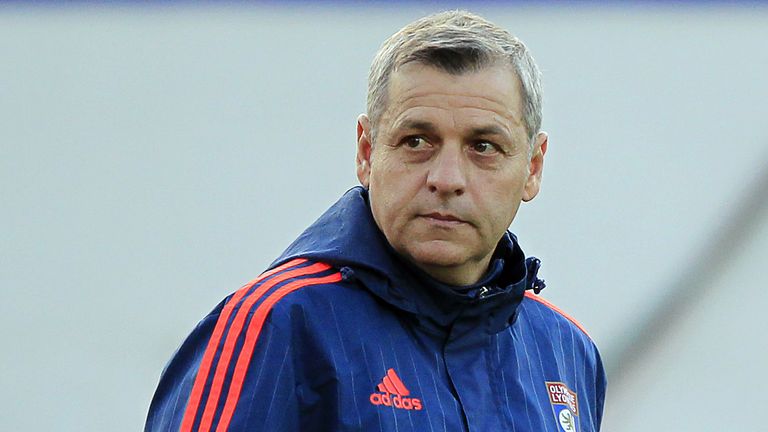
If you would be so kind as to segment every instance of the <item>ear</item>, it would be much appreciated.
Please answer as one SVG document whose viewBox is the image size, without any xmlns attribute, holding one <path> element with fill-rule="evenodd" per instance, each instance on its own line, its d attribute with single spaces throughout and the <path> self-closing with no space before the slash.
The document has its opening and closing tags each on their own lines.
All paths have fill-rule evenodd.
<svg viewBox="0 0 768 432">
<path fill-rule="evenodd" d="M 371 165 L 372 142 L 371 137 L 370 121 L 366 114 L 361 114 L 357 120 L 357 141 L 356 170 L 358 179 L 364 188 L 368 188 L 370 183 Z"/>
<path fill-rule="evenodd" d="M 536 197 L 540 189 L 541 179 L 543 170 L 544 158 L 548 145 L 548 137 L 547 133 L 543 131 L 538 133 L 535 139 L 534 145 L 529 165 L 529 174 L 524 189 L 522 197 L 523 201 L 527 202 Z"/>
</svg>

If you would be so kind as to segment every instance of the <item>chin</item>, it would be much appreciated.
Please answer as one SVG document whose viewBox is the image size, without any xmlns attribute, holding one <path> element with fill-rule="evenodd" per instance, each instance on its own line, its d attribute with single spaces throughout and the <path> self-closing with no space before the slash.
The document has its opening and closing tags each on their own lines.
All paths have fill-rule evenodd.
<svg viewBox="0 0 768 432">
<path fill-rule="evenodd" d="M 438 242 L 438 244 L 426 244 L 417 245 L 411 248 L 406 248 L 407 254 L 413 262 L 420 266 L 433 267 L 457 267 L 466 263 L 469 259 L 469 255 L 466 247 L 452 244 L 441 244 L 444 242 Z"/>
</svg>

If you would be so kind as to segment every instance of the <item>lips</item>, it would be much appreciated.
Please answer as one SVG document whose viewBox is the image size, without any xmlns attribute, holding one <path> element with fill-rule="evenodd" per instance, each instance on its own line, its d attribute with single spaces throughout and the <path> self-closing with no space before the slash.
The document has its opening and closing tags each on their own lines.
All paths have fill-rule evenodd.
<svg viewBox="0 0 768 432">
<path fill-rule="evenodd" d="M 458 217 L 451 214 L 436 212 L 424 214 L 420 217 L 440 223 L 453 224 L 468 223 L 468 222 Z"/>
</svg>

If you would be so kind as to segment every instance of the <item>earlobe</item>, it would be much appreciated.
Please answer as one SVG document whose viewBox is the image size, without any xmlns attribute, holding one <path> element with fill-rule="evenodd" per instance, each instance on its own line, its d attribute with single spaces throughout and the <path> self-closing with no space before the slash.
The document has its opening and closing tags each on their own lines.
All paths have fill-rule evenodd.
<svg viewBox="0 0 768 432">
<path fill-rule="evenodd" d="M 357 177 L 363 187 L 368 188 L 370 183 L 371 159 L 372 145 L 370 135 L 370 121 L 366 114 L 361 114 L 357 120 L 357 142 L 356 165 Z"/>
<path fill-rule="evenodd" d="M 544 160 L 544 155 L 546 154 L 548 146 L 548 137 L 547 133 L 542 131 L 536 135 L 533 151 L 529 163 L 529 172 L 522 196 L 523 201 L 528 202 L 536 197 L 540 189 Z"/>
</svg>

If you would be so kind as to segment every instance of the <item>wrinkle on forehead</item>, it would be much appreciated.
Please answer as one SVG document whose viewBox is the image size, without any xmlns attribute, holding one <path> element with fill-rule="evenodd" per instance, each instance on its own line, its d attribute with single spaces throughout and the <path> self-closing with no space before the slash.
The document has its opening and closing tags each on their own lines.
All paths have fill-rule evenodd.
<svg viewBox="0 0 768 432">
<path fill-rule="evenodd" d="M 381 120 L 394 126 L 401 124 L 416 114 L 422 120 L 422 114 L 429 116 L 430 110 L 448 111 L 456 124 L 456 117 L 478 118 L 482 121 L 492 120 L 503 125 L 512 132 L 512 129 L 524 129 L 522 100 L 519 81 L 515 73 L 504 67 L 497 67 L 460 75 L 452 75 L 428 66 L 413 65 L 397 71 L 390 82 L 390 102 Z"/>
<path fill-rule="evenodd" d="M 456 109 L 437 106 L 431 107 L 418 106 L 402 111 L 392 122 L 392 130 L 411 129 L 440 129 L 438 116 L 444 119 L 450 119 L 450 126 L 455 130 L 489 130 L 498 129 L 513 139 L 516 129 L 524 134 L 524 128 L 521 123 L 513 118 L 506 117 L 496 112 L 477 108 L 473 106 Z M 461 112 L 465 109 L 476 110 L 476 113 L 468 114 Z M 445 114 L 438 114 L 434 111 L 443 111 Z"/>
<path fill-rule="evenodd" d="M 413 95 L 405 94 L 395 102 L 394 107 L 401 108 L 420 107 L 453 110 L 468 109 L 475 110 L 490 111 L 498 115 L 507 119 L 514 124 L 522 124 L 522 113 L 515 107 L 509 107 L 498 100 L 487 97 L 466 94 L 460 95 L 452 93 L 431 93 L 419 92 L 422 93 Z"/>
<path fill-rule="evenodd" d="M 396 102 L 396 106 L 411 105 L 418 105 L 439 107 L 462 108 L 475 108 L 487 110 L 495 112 L 504 116 L 514 117 L 515 111 L 519 110 L 519 106 L 509 106 L 500 100 L 496 98 L 473 94 L 464 94 L 449 92 L 444 93 L 427 91 L 420 89 L 415 89 L 401 95 Z"/>
</svg>

